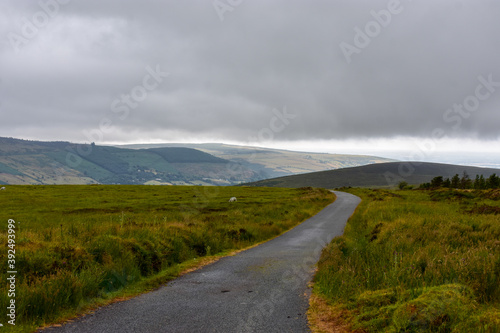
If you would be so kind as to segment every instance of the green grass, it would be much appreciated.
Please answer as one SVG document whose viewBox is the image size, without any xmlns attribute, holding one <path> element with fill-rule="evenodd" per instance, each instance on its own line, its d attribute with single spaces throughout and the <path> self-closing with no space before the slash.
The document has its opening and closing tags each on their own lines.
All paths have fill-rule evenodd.
<svg viewBox="0 0 500 333">
<path fill-rule="evenodd" d="M 155 153 L 147 151 L 132 151 L 132 152 L 124 150 L 124 152 L 114 154 L 122 160 L 127 162 L 129 166 L 129 171 L 132 172 L 134 168 L 137 169 L 138 167 L 146 169 L 153 169 L 160 172 L 177 174 L 178 172 L 176 169 L 162 157 Z"/>
<path fill-rule="evenodd" d="M 68 151 L 57 151 L 55 152 L 50 152 L 46 153 L 49 157 L 53 159 L 57 162 L 62 166 L 67 166 L 69 161 L 74 164 L 73 169 L 86 175 L 86 176 L 96 180 L 107 179 L 112 177 L 113 173 L 98 165 L 92 162 L 77 156 L 75 153 L 69 154 Z"/>
<path fill-rule="evenodd" d="M 0 243 L 5 244 L 4 250 L 0 252 L 1 267 L 0 278 L 6 280 L 8 218 L 16 221 L 16 301 L 16 327 L 6 324 L 6 315 L 1 315 L 0 323 L 13 331 L 30 331 L 40 326 L 73 316 L 98 304 L 104 304 L 114 297 L 130 295 L 156 287 L 178 275 L 180 271 L 205 257 L 247 247 L 276 236 L 316 213 L 333 200 L 335 196 L 328 191 L 309 188 L 287 189 L 216 187 L 76 185 L 57 186 L 9 186 L 7 191 L 2 191 L 0 201 Z M 7 283 L 0 286 L 0 307 L 4 313 L 10 299 L 7 295 Z M 233 195 L 239 200 L 234 203 L 227 202 Z"/>
<path fill-rule="evenodd" d="M 0 173 L 8 173 L 14 175 L 22 175 L 22 173 L 15 169 L 5 164 L 0 162 Z"/>
<path fill-rule="evenodd" d="M 336 238 L 323 252 L 315 282 L 315 291 L 336 308 L 340 307 L 350 312 L 352 328 L 364 332 L 494 332 L 500 331 L 500 217 L 497 210 L 500 206 L 498 190 L 482 191 L 443 190 L 437 191 L 395 191 L 360 189 L 348 189 L 348 191 L 361 197 L 362 202 L 347 225 L 343 236 Z"/>
</svg>

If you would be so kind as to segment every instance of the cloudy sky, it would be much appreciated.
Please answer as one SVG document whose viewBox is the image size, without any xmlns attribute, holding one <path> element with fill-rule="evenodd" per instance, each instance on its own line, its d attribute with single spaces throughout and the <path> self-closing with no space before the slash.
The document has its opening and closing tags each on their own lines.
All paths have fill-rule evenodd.
<svg viewBox="0 0 500 333">
<path fill-rule="evenodd" d="M 107 143 L 170 142 L 225 142 L 335 152 L 374 152 L 399 149 L 427 156 L 440 151 L 480 151 L 500 154 L 500 3 L 496 0 L 383 0 L 300 0 L 213 0 L 205 1 L 45 0 L 35 1 L 5 0 L 0 3 L 0 136 L 46 140 Z"/>
</svg>

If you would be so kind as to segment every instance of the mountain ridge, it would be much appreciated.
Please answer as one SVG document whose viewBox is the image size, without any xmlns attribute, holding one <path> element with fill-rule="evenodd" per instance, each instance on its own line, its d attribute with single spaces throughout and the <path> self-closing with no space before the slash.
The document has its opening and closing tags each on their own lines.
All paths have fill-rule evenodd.
<svg viewBox="0 0 500 333">
<path fill-rule="evenodd" d="M 314 187 L 330 188 L 349 187 L 395 187 L 399 182 L 404 181 L 412 185 L 418 185 L 426 182 L 430 182 L 432 178 L 439 176 L 446 178 L 450 178 L 456 174 L 462 175 L 464 171 L 472 178 L 479 174 L 487 177 L 495 173 L 500 175 L 500 169 L 475 167 L 469 166 L 426 162 L 410 161 L 408 162 L 394 162 L 373 164 L 361 166 L 296 175 L 281 177 L 243 184 L 241 185 L 248 186 L 283 187 L 305 187 L 309 186 Z"/>
<path fill-rule="evenodd" d="M 320 153 L 297 152 L 276 149 L 218 144 L 154 144 L 115 146 L 104 146 L 93 144 L 83 144 L 60 141 L 51 142 L 0 137 L 0 184 L 145 184 L 168 185 L 235 185 L 274 177 L 349 166 L 383 162 L 391 159 L 361 155 L 339 155 Z"/>
<path fill-rule="evenodd" d="M 47 142 L 7 138 L 0 138 L 0 183 L 5 184 L 141 184 L 228 185 L 236 184 L 246 180 L 254 180 L 261 179 L 258 174 L 247 168 L 240 166 L 237 173 L 226 168 L 231 162 L 191 148 L 175 147 L 136 150 L 89 144 L 79 144 L 61 141 Z"/>
<path fill-rule="evenodd" d="M 129 145 L 117 146 L 121 147 L 134 149 L 141 148 L 174 147 L 188 147 L 200 150 L 215 156 L 229 160 L 234 163 L 243 165 L 259 173 L 263 179 L 272 178 L 289 175 L 349 167 L 363 165 L 395 161 L 397 160 L 375 156 L 365 155 L 335 154 L 306 152 L 269 148 L 213 143 L 192 144 L 186 143 L 165 143 L 161 144 L 147 144 Z"/>
</svg>

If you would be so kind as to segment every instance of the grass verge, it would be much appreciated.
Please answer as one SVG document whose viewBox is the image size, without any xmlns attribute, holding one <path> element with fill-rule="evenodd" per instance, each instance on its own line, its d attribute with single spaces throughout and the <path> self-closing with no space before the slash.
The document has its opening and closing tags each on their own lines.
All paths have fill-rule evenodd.
<svg viewBox="0 0 500 333">
<path fill-rule="evenodd" d="M 323 252 L 315 278 L 314 293 L 327 304 L 327 308 L 343 314 L 342 318 L 351 331 L 372 332 L 500 332 L 500 219 L 495 208 L 500 206 L 499 197 L 495 191 L 440 190 L 436 191 L 396 191 L 361 189 L 345 189 L 362 198 L 362 202 L 346 226 L 343 236 L 335 238 Z M 313 308 L 310 312 L 322 312 Z"/>
</svg>

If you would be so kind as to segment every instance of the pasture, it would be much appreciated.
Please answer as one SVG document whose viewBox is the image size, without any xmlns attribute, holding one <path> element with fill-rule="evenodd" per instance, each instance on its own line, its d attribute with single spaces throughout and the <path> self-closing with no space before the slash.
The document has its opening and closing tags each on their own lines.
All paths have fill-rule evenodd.
<svg viewBox="0 0 500 333">
<path fill-rule="evenodd" d="M 180 274 L 182 270 L 197 265 L 206 258 L 212 258 L 265 241 L 282 233 L 315 214 L 334 200 L 334 195 L 326 190 L 308 188 L 290 189 L 215 187 L 96 185 L 63 185 L 59 186 L 8 186 L 0 195 L 0 243 L 5 244 L 0 253 L 1 268 L 0 277 L 4 282 L 9 275 L 8 271 L 16 269 L 15 296 L 10 298 L 8 283 L 0 285 L 1 324 L 12 331 L 30 331 L 40 326 L 73 316 L 118 298 L 128 297 L 157 287 Z M 15 221 L 15 246 L 14 269 L 7 267 L 8 251 L 9 219 Z M 13 298 L 15 302 L 15 327 L 6 323 L 5 310 Z M 230 197 L 236 197 L 237 201 L 229 202 Z"/>
</svg>

